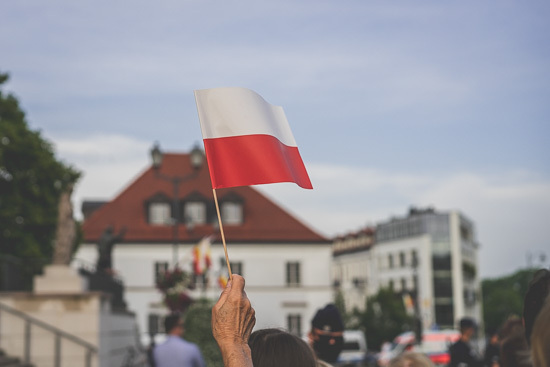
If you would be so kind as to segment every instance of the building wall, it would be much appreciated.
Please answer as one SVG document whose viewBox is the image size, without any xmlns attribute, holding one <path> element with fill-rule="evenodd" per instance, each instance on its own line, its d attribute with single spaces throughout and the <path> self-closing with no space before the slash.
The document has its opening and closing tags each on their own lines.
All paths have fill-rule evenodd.
<svg viewBox="0 0 550 367">
<path fill-rule="evenodd" d="M 228 244 L 230 262 L 241 262 L 246 284 L 246 291 L 256 312 L 256 329 L 268 327 L 287 328 L 287 319 L 289 315 L 300 315 L 300 331 L 305 334 L 308 325 L 316 310 L 332 300 L 332 292 L 330 275 L 331 253 L 331 244 L 235 244 Z M 126 289 L 125 298 L 130 310 L 136 313 L 139 329 L 143 342 L 147 342 L 148 315 L 152 313 L 164 315 L 167 311 L 162 304 L 161 295 L 155 288 L 155 262 L 172 262 L 172 245 L 164 244 L 125 244 L 115 246 L 113 253 L 113 267 L 124 282 Z M 216 280 L 225 263 L 223 247 L 217 244 L 211 247 L 212 264 L 209 287 L 206 291 L 197 290 L 192 293 L 194 297 L 206 296 L 216 301 L 221 291 Z M 295 287 L 286 285 L 286 265 L 288 261 L 300 263 L 300 286 Z M 74 258 L 95 264 L 97 256 L 96 244 L 83 244 Z M 192 245 L 179 245 L 180 262 L 185 270 L 191 271 L 192 253 Z"/>
<path fill-rule="evenodd" d="M 402 291 L 401 284 L 401 279 L 406 279 L 407 290 L 414 290 L 414 285 L 413 281 L 415 271 L 412 265 L 412 252 L 415 251 L 418 257 L 418 262 L 416 272 L 418 279 L 419 304 L 424 328 L 428 328 L 434 323 L 433 308 L 433 272 L 431 266 L 431 237 L 426 234 L 411 238 L 407 238 L 376 244 L 373 248 L 373 257 L 374 261 L 373 266 L 376 277 L 376 286 L 375 294 L 380 288 L 389 287 L 391 281 L 393 281 L 395 291 Z M 405 266 L 401 266 L 399 257 L 401 253 L 405 253 Z M 394 266 L 390 268 L 388 259 L 391 254 L 393 258 Z"/>
<path fill-rule="evenodd" d="M 371 295 L 376 288 L 376 278 L 372 276 L 371 271 L 372 265 L 372 251 L 368 250 L 362 250 L 364 251 L 342 254 L 334 257 L 333 262 L 333 278 L 344 298 L 346 309 L 348 312 L 356 308 L 364 311 L 367 297 Z"/>
<path fill-rule="evenodd" d="M 364 309 L 364 298 L 375 293 L 382 287 L 389 287 L 392 282 L 395 292 L 402 292 L 401 281 L 405 278 L 405 289 L 413 290 L 414 270 L 412 266 L 411 251 L 416 251 L 418 258 L 417 267 L 420 311 L 425 329 L 435 326 L 453 327 L 464 316 L 472 317 L 479 322 L 482 318 L 481 286 L 479 277 L 478 248 L 474 224 L 457 211 L 437 212 L 432 209 L 411 212 L 406 218 L 394 218 L 377 226 L 376 233 L 377 242 L 364 251 L 347 254 L 335 254 L 333 261 L 333 279 L 339 283 L 346 303 L 360 306 Z M 367 289 L 358 291 L 353 285 L 351 279 L 358 274 L 370 273 Z M 346 237 L 335 240 L 335 250 L 337 244 L 341 247 Z M 400 253 L 405 255 L 405 265 L 401 266 Z M 390 254 L 394 265 L 390 267 Z"/>
</svg>

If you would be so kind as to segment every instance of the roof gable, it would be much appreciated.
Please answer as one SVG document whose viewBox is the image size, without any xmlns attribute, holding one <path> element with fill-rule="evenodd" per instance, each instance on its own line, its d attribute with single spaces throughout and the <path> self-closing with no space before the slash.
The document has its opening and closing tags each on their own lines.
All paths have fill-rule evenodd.
<svg viewBox="0 0 550 367">
<path fill-rule="evenodd" d="M 153 168 L 149 167 L 112 200 L 102 206 L 90 215 L 83 223 L 84 241 L 97 243 L 103 231 L 109 226 L 113 226 L 116 230 L 123 228 L 127 230 L 123 242 L 133 243 L 142 242 L 152 243 L 171 242 L 173 238 L 173 226 L 150 225 L 147 221 L 147 204 L 151 198 L 166 197 L 173 199 L 173 182 L 159 178 Z M 224 227 L 225 236 L 228 242 L 251 242 L 255 243 L 278 242 L 326 243 L 330 241 L 314 231 L 255 189 L 247 186 L 216 190 L 220 204 L 226 199 L 234 202 L 236 197 L 242 200 L 244 215 L 244 221 L 242 225 Z M 197 171 L 195 176 L 181 183 L 178 188 L 178 198 L 181 202 L 190 197 L 202 197 L 212 203 L 214 202 L 208 168 L 206 164 Z M 187 154 L 166 153 L 159 173 L 166 176 L 176 176 L 185 177 L 194 174 Z M 180 242 L 195 242 L 202 237 L 219 231 L 214 227 L 213 222 L 202 225 L 194 225 L 190 232 L 183 223 L 179 225 L 178 236 Z"/>
</svg>

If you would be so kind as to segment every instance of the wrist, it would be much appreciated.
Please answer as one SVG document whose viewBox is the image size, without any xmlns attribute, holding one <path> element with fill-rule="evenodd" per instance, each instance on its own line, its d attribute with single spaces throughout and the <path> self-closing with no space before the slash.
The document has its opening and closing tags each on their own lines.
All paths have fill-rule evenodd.
<svg viewBox="0 0 550 367">
<path fill-rule="evenodd" d="M 251 352 L 250 348 L 247 343 L 241 341 L 233 340 L 231 341 L 227 341 L 218 344 L 222 355 L 225 367 L 252 367 L 252 361 Z"/>
</svg>

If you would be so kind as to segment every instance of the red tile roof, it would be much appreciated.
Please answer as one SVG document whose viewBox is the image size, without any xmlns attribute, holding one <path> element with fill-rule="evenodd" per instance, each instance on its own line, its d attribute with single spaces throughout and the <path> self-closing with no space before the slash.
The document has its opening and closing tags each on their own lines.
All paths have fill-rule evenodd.
<svg viewBox="0 0 550 367">
<path fill-rule="evenodd" d="M 158 178 L 155 171 L 151 166 L 125 188 L 119 195 L 92 213 L 83 223 L 84 242 L 97 242 L 104 230 L 109 226 L 113 226 L 116 232 L 125 227 L 126 232 L 122 243 L 171 243 L 173 239 L 173 229 L 171 225 L 161 226 L 148 224 L 147 219 L 147 209 L 145 203 L 148 199 L 158 194 L 162 194 L 169 198 L 173 198 L 173 187 L 172 182 Z M 237 187 L 217 190 L 218 201 L 223 201 L 224 196 L 236 194 L 243 199 L 243 225 L 223 225 L 227 242 L 263 243 L 270 242 L 329 243 L 330 241 L 308 227 L 252 187 Z M 179 199 L 198 193 L 213 203 L 213 195 L 206 161 L 195 177 L 179 185 Z M 184 177 L 193 173 L 188 154 L 176 154 L 166 153 L 158 173 L 163 175 Z M 180 243 L 196 241 L 204 236 L 220 232 L 211 224 L 197 225 L 189 232 L 184 224 L 180 224 L 178 234 Z"/>
</svg>

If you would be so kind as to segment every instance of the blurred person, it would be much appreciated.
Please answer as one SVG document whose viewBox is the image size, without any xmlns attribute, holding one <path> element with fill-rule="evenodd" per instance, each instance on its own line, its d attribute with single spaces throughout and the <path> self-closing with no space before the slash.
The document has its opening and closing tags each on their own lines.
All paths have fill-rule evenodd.
<svg viewBox="0 0 550 367">
<path fill-rule="evenodd" d="M 501 329 L 500 336 L 502 341 L 501 344 L 501 351 L 499 361 L 501 367 L 532 367 L 529 347 L 525 337 L 525 331 L 522 320 L 516 316 L 511 316 L 506 320 Z"/>
<path fill-rule="evenodd" d="M 480 367 L 483 365 L 483 361 L 478 356 L 476 352 L 470 344 L 472 338 L 476 331 L 477 325 L 473 319 L 467 317 L 460 319 L 459 326 L 461 337 L 453 344 L 452 344 L 449 350 L 450 358 L 450 367 Z"/>
<path fill-rule="evenodd" d="M 323 308 L 318 310 L 311 322 L 311 329 L 308 336 L 312 347 L 318 360 L 318 366 L 323 367 L 330 367 L 332 363 L 336 362 L 343 348 L 343 337 L 344 325 L 339 311 L 334 304 L 328 304 Z"/>
<path fill-rule="evenodd" d="M 182 337 L 184 332 L 184 324 L 180 314 L 171 314 L 165 317 L 164 322 L 165 330 L 168 336 L 165 342 L 154 348 L 153 355 L 154 363 L 155 367 L 204 367 L 206 366 L 200 351 L 197 345 L 184 340 Z"/>
<path fill-rule="evenodd" d="M 252 333 L 248 343 L 251 349 L 252 360 L 254 367 L 277 367 L 281 366 L 290 367 L 316 367 L 316 359 L 312 350 L 305 341 L 296 336 L 282 330 L 270 328 L 256 331 Z"/>
<path fill-rule="evenodd" d="M 426 356 L 422 354 L 413 352 L 406 352 L 392 359 L 389 363 L 388 367 L 434 367 L 434 365 L 430 359 Z"/>
<path fill-rule="evenodd" d="M 499 367 L 500 347 L 499 333 L 496 329 L 488 332 L 488 337 L 484 354 L 484 362 L 486 367 Z"/>
<path fill-rule="evenodd" d="M 224 367 L 253 367 L 251 349 L 248 343 L 252 330 L 255 324 L 255 310 L 253 309 L 244 289 L 245 281 L 243 277 L 234 273 L 222 292 L 219 299 L 212 309 L 212 333 L 219 347 L 223 357 Z"/>
<path fill-rule="evenodd" d="M 528 344 L 530 343 L 530 339 L 534 324 L 538 314 L 542 308 L 546 299 L 550 293 L 550 271 L 546 269 L 540 269 L 534 274 L 533 278 L 529 284 L 524 300 L 523 317 L 525 329 L 525 337 Z"/>
<path fill-rule="evenodd" d="M 531 336 L 531 349 L 534 367 L 550 367 L 550 296 L 548 296 L 543 307 L 536 318 L 535 323 Z"/>
</svg>

